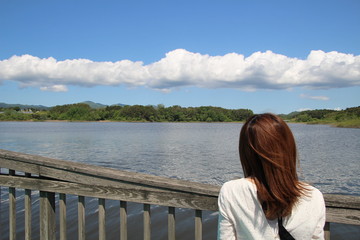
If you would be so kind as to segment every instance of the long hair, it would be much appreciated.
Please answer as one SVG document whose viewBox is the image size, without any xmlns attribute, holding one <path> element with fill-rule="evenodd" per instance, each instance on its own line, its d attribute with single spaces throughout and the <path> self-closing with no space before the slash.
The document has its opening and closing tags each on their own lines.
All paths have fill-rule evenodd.
<svg viewBox="0 0 360 240">
<path fill-rule="evenodd" d="M 245 177 L 252 178 L 256 185 L 258 193 L 258 198 L 262 205 L 263 211 L 268 219 L 273 219 L 289 215 L 294 205 L 297 201 L 307 190 L 304 184 L 299 182 L 296 170 L 297 160 L 297 153 L 295 140 L 291 131 L 287 124 L 279 117 L 273 114 L 265 113 L 250 117 L 243 126 L 240 133 L 239 150 L 241 163 Z"/>
</svg>

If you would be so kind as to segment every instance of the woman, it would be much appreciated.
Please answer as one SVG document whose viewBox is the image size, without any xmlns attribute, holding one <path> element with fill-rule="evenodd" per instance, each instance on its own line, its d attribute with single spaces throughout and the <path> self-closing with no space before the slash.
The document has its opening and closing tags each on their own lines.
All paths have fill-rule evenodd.
<svg viewBox="0 0 360 240">
<path fill-rule="evenodd" d="M 290 129 L 280 117 L 268 113 L 251 116 L 241 129 L 239 147 L 240 158 L 245 178 L 229 181 L 222 186 L 219 196 L 219 218 L 218 239 L 224 239 L 228 240 L 235 239 L 253 239 L 257 240 L 264 239 L 324 239 L 325 205 L 321 192 L 315 188 L 298 180 L 296 169 L 297 161 L 297 155 L 295 141 Z M 289 234 L 289 238 L 285 238 L 284 234 Z"/>
</svg>

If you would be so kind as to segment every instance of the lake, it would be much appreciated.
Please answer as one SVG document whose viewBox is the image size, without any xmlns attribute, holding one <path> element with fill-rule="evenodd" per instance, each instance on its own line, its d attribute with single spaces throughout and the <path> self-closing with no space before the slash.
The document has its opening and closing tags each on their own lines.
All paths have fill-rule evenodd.
<svg viewBox="0 0 360 240">
<path fill-rule="evenodd" d="M 239 132 L 242 124 L 238 123 L 136 123 L 114 122 L 0 122 L 0 148 L 8 150 L 97 165 L 119 169 L 193 181 L 220 185 L 229 180 L 243 176 L 238 154 L 238 144 Z M 300 164 L 299 174 L 301 179 L 310 183 L 325 193 L 360 195 L 360 129 L 335 128 L 325 125 L 288 124 L 294 133 L 298 148 Z M 342 232 L 349 232 L 354 231 L 344 226 L 338 226 Z"/>
</svg>

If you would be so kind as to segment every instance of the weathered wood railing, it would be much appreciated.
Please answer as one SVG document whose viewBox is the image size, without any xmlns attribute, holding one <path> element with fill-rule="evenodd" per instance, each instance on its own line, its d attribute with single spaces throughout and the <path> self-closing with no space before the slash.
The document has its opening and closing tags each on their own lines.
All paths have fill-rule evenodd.
<svg viewBox="0 0 360 240">
<path fill-rule="evenodd" d="M 98 227 L 99 239 L 106 239 L 105 199 L 120 200 L 120 240 L 127 240 L 127 202 L 135 202 L 144 204 L 143 211 L 143 239 L 150 239 L 151 233 L 151 222 L 150 205 L 168 206 L 168 239 L 175 239 L 175 208 L 181 208 L 194 209 L 195 229 L 195 240 L 202 239 L 202 210 L 217 211 L 217 198 L 220 187 L 212 185 L 172 179 L 150 175 L 123 171 L 84 164 L 13 152 L 0 149 L 0 167 L 5 169 L 0 176 L 0 186 L 9 188 L 9 240 L 16 239 L 16 189 L 25 189 L 24 205 L 25 217 L 25 239 L 31 239 L 31 219 L 32 209 L 31 190 L 39 191 L 40 205 L 40 239 L 56 239 L 56 230 L 61 240 L 65 240 L 67 236 L 66 194 L 78 195 L 78 240 L 85 239 L 85 197 L 93 197 L 98 198 Z M 356 225 L 360 225 L 360 197 L 354 196 L 332 195 L 324 195 L 327 207 L 327 222 L 325 227 L 326 239 L 330 239 L 330 222 Z M 58 208 L 59 230 L 56 229 L 55 193 L 59 193 Z"/>
</svg>

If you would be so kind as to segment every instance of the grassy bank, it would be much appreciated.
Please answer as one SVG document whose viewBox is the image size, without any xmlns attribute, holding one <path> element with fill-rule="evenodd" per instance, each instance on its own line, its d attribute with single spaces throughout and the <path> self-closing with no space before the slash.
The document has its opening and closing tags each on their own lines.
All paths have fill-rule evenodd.
<svg viewBox="0 0 360 240">
<path fill-rule="evenodd" d="M 354 128 L 360 128 L 360 119 L 353 119 L 351 120 L 347 120 L 339 123 L 331 124 L 337 127 Z"/>
<path fill-rule="evenodd" d="M 287 122 L 293 123 L 310 124 L 319 124 L 330 125 L 334 127 L 349 128 L 360 128 L 360 119 L 351 119 L 353 120 L 337 121 L 324 120 L 322 121 L 317 120 L 315 121 L 311 121 L 303 122 L 291 120 Z"/>
</svg>

